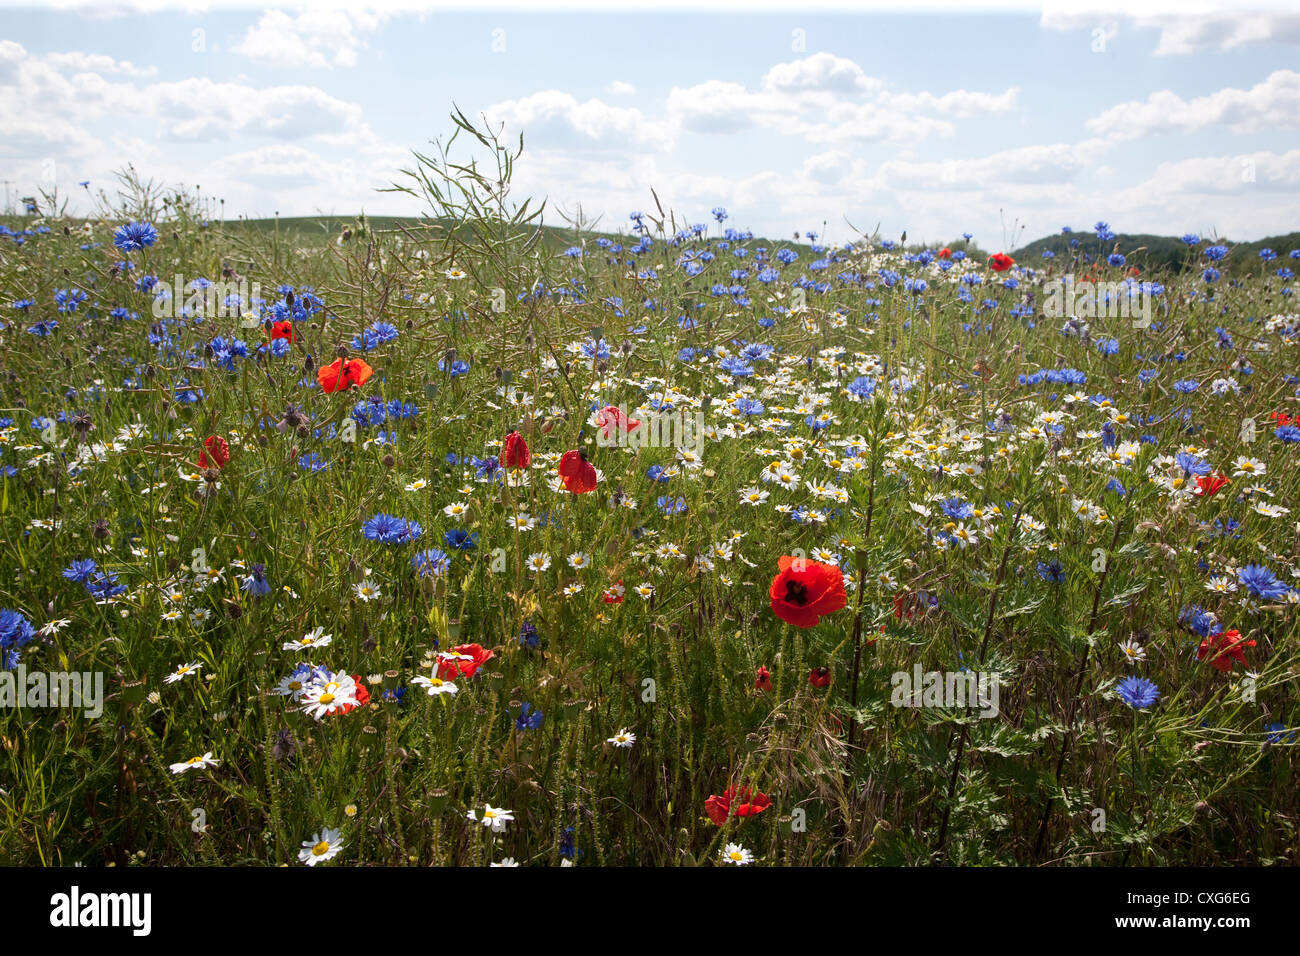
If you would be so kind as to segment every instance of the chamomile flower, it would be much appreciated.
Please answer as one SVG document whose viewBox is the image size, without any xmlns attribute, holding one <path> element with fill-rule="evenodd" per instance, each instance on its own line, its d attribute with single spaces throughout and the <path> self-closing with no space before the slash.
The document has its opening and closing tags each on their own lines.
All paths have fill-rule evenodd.
<svg viewBox="0 0 1300 956">
<path fill-rule="evenodd" d="M 528 570 L 532 573 L 539 573 L 548 570 L 551 565 L 551 560 L 550 555 L 542 552 L 537 552 L 529 555 L 526 564 Z"/>
<path fill-rule="evenodd" d="M 367 603 L 383 596 L 378 587 L 368 578 L 353 586 L 353 593 L 359 599 Z"/>
<path fill-rule="evenodd" d="M 747 865 L 753 862 L 754 858 L 751 852 L 740 844 L 728 843 L 721 852 L 721 858 L 724 863 L 739 866 Z"/>
<path fill-rule="evenodd" d="M 624 728 L 612 737 L 608 738 L 606 742 L 620 748 L 631 748 L 636 740 L 636 735 Z"/>
<path fill-rule="evenodd" d="M 353 678 L 346 674 L 327 674 L 322 679 L 307 685 L 301 694 L 301 704 L 303 711 L 318 720 L 327 715 L 332 714 L 346 707 L 355 707 L 359 703 L 356 697 L 356 685 Z"/>
<path fill-rule="evenodd" d="M 175 683 L 190 675 L 198 672 L 200 666 L 198 662 L 192 662 L 180 665 L 174 671 L 164 678 L 164 683 Z"/>
<path fill-rule="evenodd" d="M 425 688 L 428 696 L 452 695 L 456 694 L 458 689 L 455 683 L 440 679 L 436 675 L 428 677 L 420 676 L 412 679 L 412 684 Z"/>
<path fill-rule="evenodd" d="M 340 839 L 341 835 L 340 830 L 327 828 L 313 835 L 311 839 L 302 843 L 302 848 L 299 853 L 299 860 L 309 866 L 313 866 L 331 859 L 338 855 L 344 847 Z"/>
<path fill-rule="evenodd" d="M 583 570 L 589 568 L 591 564 L 591 556 L 584 552 L 578 551 L 569 555 L 567 560 L 570 567 L 575 570 Z"/>
<path fill-rule="evenodd" d="M 209 751 L 200 756 L 190 758 L 186 761 L 170 764 L 171 773 L 178 775 L 192 769 L 203 769 L 218 766 L 221 761 L 213 759 L 213 753 Z"/>
<path fill-rule="evenodd" d="M 282 645 L 282 649 L 291 651 L 308 650 L 326 646 L 332 643 L 332 636 L 324 633 L 323 627 L 317 627 L 305 634 L 299 640 L 286 642 Z"/>
<path fill-rule="evenodd" d="M 479 822 L 486 827 L 491 827 L 493 832 L 505 832 L 508 823 L 514 820 L 513 811 L 492 807 L 489 803 L 485 803 L 485 807 L 481 814 L 471 808 L 467 813 L 467 818 L 473 822 Z"/>
<path fill-rule="evenodd" d="M 1235 592 L 1238 588 L 1236 581 L 1229 577 L 1224 575 L 1212 575 L 1206 584 L 1206 588 L 1212 592 L 1225 594 Z"/>
<path fill-rule="evenodd" d="M 455 519 L 464 517 L 468 514 L 469 508 L 467 504 L 462 501 L 457 501 L 449 504 L 442 509 L 445 516 Z"/>
<path fill-rule="evenodd" d="M 1126 663 L 1132 664 L 1146 660 L 1146 649 L 1131 638 L 1118 645 L 1124 656 Z"/>
<path fill-rule="evenodd" d="M 1266 473 L 1266 466 L 1264 462 L 1248 456 L 1238 456 L 1234 462 L 1233 477 L 1260 477 Z"/>
</svg>

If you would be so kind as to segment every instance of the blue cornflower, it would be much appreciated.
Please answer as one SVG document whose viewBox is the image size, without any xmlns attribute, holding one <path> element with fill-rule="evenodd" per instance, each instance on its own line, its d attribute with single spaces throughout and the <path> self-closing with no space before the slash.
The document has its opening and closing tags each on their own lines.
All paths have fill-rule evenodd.
<svg viewBox="0 0 1300 956">
<path fill-rule="evenodd" d="M 447 569 L 449 562 L 448 555 L 440 549 L 432 548 L 420 552 L 412 556 L 412 565 L 420 577 L 437 577 L 442 575 Z"/>
<path fill-rule="evenodd" d="M 665 515 L 670 516 L 685 513 L 687 510 L 687 504 L 684 497 L 659 496 L 656 502 L 657 506 Z"/>
<path fill-rule="evenodd" d="M 1065 578 L 1063 567 L 1058 559 L 1053 558 L 1050 562 L 1045 562 L 1039 561 L 1036 566 L 1036 571 L 1039 577 L 1046 582 L 1055 584 L 1063 582 Z"/>
<path fill-rule="evenodd" d="M 77 559 L 72 562 L 70 566 L 64 569 L 62 573 L 65 579 L 78 583 L 84 584 L 88 578 L 98 570 L 98 564 L 92 559 Z"/>
<path fill-rule="evenodd" d="M 19 659 L 18 649 L 30 642 L 36 634 L 32 624 L 22 612 L 3 608 L 0 612 L 0 649 L 3 653 L 0 663 L 0 669 L 12 669 L 17 666 Z"/>
<path fill-rule="evenodd" d="M 1249 564 L 1238 571 L 1238 581 L 1256 597 L 1268 600 L 1274 600 L 1284 597 L 1289 589 L 1286 584 L 1279 580 L 1272 571 L 1263 565 Z"/>
<path fill-rule="evenodd" d="M 258 563 L 252 566 L 249 574 L 244 576 L 241 582 L 241 590 L 248 591 L 255 596 L 264 596 L 270 592 L 271 588 L 265 576 L 265 564 Z"/>
<path fill-rule="evenodd" d="M 368 539 L 390 544 L 405 544 L 422 537 L 423 529 L 418 523 L 410 520 L 381 513 L 375 515 L 363 525 L 363 532 Z"/>
<path fill-rule="evenodd" d="M 114 236 L 114 245 L 123 252 L 127 253 L 151 246 L 156 242 L 158 235 L 156 228 L 150 223 L 133 221 L 122 226 L 117 229 Z"/>
<path fill-rule="evenodd" d="M 520 715 L 515 721 L 515 725 L 518 730 L 538 729 L 542 723 L 544 715 L 540 710 L 535 710 L 530 702 L 524 702 L 521 706 L 520 711 Z"/>
<path fill-rule="evenodd" d="M 1268 733 L 1267 742 L 1273 744 L 1280 744 L 1284 742 L 1289 744 L 1295 742 L 1298 734 L 1294 731 L 1287 733 L 1285 725 L 1280 722 L 1273 722 L 1266 725 L 1265 729 Z"/>
<path fill-rule="evenodd" d="M 669 477 L 663 474 L 664 470 L 662 466 L 656 464 L 651 466 L 647 469 L 646 476 L 648 479 L 655 482 L 664 483 L 668 481 Z"/>
<path fill-rule="evenodd" d="M 452 529 L 444 532 L 444 539 L 447 546 L 457 550 L 471 550 L 476 549 L 479 535 L 475 532 L 468 532 L 462 529 Z"/>
<path fill-rule="evenodd" d="M 1293 424 L 1288 424 L 1277 427 L 1274 431 L 1274 436 L 1285 442 L 1291 443 L 1300 442 L 1300 428 Z"/>
<path fill-rule="evenodd" d="M 1116 688 L 1116 694 L 1133 709 L 1142 709 L 1152 706 L 1158 699 L 1160 695 L 1158 687 L 1154 682 L 1138 676 L 1130 676 L 1119 683 Z"/>
<path fill-rule="evenodd" d="M 126 592 L 126 586 L 117 584 L 117 575 L 113 571 L 103 572 L 98 571 L 86 578 L 83 584 L 88 593 L 97 600 L 107 600 Z"/>
<path fill-rule="evenodd" d="M 722 360 L 719 364 L 721 370 L 735 377 L 747 377 L 754 374 L 754 369 L 743 358 L 735 357 L 729 357 Z"/>
<path fill-rule="evenodd" d="M 960 498 L 945 499 L 941 504 L 941 508 L 948 517 L 955 521 L 962 521 L 974 517 L 974 509 L 972 505 Z"/>
<path fill-rule="evenodd" d="M 871 397 L 875 390 L 876 386 L 876 379 L 869 376 L 859 376 L 850 383 L 847 390 L 852 395 L 860 399 L 865 399 Z"/>
<path fill-rule="evenodd" d="M 540 645 L 540 640 L 536 626 L 529 621 L 524 621 L 521 626 L 518 638 L 518 643 L 523 647 L 530 650 L 537 649 Z"/>
<path fill-rule="evenodd" d="M 471 464 L 476 470 L 476 476 L 480 478 L 487 476 L 494 476 L 500 469 L 499 460 L 496 456 L 492 456 L 482 459 L 475 456 L 471 456 Z"/>
<path fill-rule="evenodd" d="M 1180 613 L 1179 618 L 1180 623 L 1185 624 L 1201 637 L 1210 637 L 1222 631 L 1222 627 L 1217 620 L 1214 614 L 1206 611 L 1198 605 L 1192 605 L 1183 608 Z"/>
<path fill-rule="evenodd" d="M 1182 469 L 1186 476 L 1209 474 L 1212 469 L 1210 465 L 1202 459 L 1195 455 L 1187 452 L 1179 452 L 1175 459 L 1177 466 Z"/>
</svg>

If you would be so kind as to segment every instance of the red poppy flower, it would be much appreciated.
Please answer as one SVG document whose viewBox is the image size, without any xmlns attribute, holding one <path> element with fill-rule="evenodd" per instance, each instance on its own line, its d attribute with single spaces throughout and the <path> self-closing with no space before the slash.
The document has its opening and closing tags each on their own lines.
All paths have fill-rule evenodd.
<svg viewBox="0 0 1300 956">
<path fill-rule="evenodd" d="M 229 461 L 230 457 L 228 443 L 218 435 L 212 435 L 204 441 L 204 451 L 201 451 L 198 461 L 198 468 L 205 469 L 211 467 L 224 468 Z"/>
<path fill-rule="evenodd" d="M 1211 666 L 1223 672 L 1230 672 L 1234 660 L 1242 664 L 1243 668 L 1250 668 L 1244 653 L 1244 647 L 1252 647 L 1256 645 L 1255 640 L 1243 641 L 1238 631 L 1234 629 L 1225 631 L 1203 640 L 1198 648 L 1197 659 L 1202 661 L 1209 653 L 1214 652 L 1210 662 Z"/>
<path fill-rule="evenodd" d="M 1229 479 L 1221 473 L 1210 475 L 1199 475 L 1196 479 L 1196 488 L 1194 495 L 1208 498 L 1229 483 Z"/>
<path fill-rule="evenodd" d="M 610 438 L 615 429 L 625 433 L 633 432 L 641 426 L 641 421 L 626 416 L 622 410 L 615 406 L 607 406 L 596 413 L 596 426 L 601 428 L 606 439 Z"/>
<path fill-rule="evenodd" d="M 506 436 L 503 443 L 503 454 L 500 462 L 504 467 L 513 468 L 528 468 L 531 462 L 530 450 L 524 438 L 516 431 Z"/>
<path fill-rule="evenodd" d="M 769 692 L 773 690 L 773 686 L 768 669 L 764 665 L 758 668 L 755 684 L 755 688 L 760 691 Z"/>
<path fill-rule="evenodd" d="M 1012 258 L 1004 253 L 998 253 L 989 257 L 989 264 L 991 269 L 996 272 L 1004 272 L 1010 269 L 1015 264 Z"/>
<path fill-rule="evenodd" d="M 804 559 L 782 556 L 778 561 L 779 573 L 772 581 L 769 592 L 772 611 L 784 621 L 797 627 L 808 628 L 816 625 L 821 617 L 846 607 L 846 598 L 842 573 L 838 567 Z"/>
<path fill-rule="evenodd" d="M 949 247 L 943 247 L 938 253 L 938 257 L 946 260 L 951 258 L 952 253 Z"/>
<path fill-rule="evenodd" d="M 731 814 L 741 818 L 755 816 L 773 805 L 768 795 L 760 793 L 751 793 L 750 788 L 734 788 L 728 788 L 722 796 L 712 795 L 705 802 L 705 810 L 712 822 L 722 827 Z M 737 803 L 733 812 L 732 808 L 733 799 Z"/>
<path fill-rule="evenodd" d="M 281 339 L 285 339 L 292 343 L 295 341 L 295 334 L 293 328 L 293 324 L 291 320 L 273 321 L 270 333 L 271 340 Z"/>
<path fill-rule="evenodd" d="M 1300 415 L 1294 417 L 1282 412 L 1275 412 L 1270 416 L 1272 420 L 1276 422 L 1281 426 L 1300 423 Z"/>
<path fill-rule="evenodd" d="M 493 651 L 487 650 L 476 643 L 454 646 L 449 653 L 461 655 L 463 659 L 439 658 L 438 677 L 444 680 L 453 680 L 459 677 L 471 678 L 482 665 L 496 656 Z"/>
<path fill-rule="evenodd" d="M 809 674 L 809 683 L 814 687 L 821 688 L 829 686 L 831 682 L 831 675 L 829 669 L 825 667 L 816 667 L 811 670 Z"/>
<path fill-rule="evenodd" d="M 604 602 L 610 604 L 620 604 L 624 602 L 625 598 L 625 590 L 621 578 L 616 584 L 605 591 L 603 595 Z"/>
<path fill-rule="evenodd" d="M 581 449 L 566 452 L 561 458 L 558 469 L 565 488 L 574 494 L 579 494 L 596 490 L 596 470 L 586 459 L 585 454 Z"/>
<path fill-rule="evenodd" d="M 348 704 L 341 706 L 336 713 L 345 714 L 359 707 L 364 708 L 370 701 L 370 696 L 369 692 L 364 685 L 361 675 L 353 673 L 352 677 L 356 685 L 356 691 L 354 695 L 357 701 L 356 705 Z"/>
<path fill-rule="evenodd" d="M 361 386 L 373 375 L 373 370 L 363 359 L 350 359 L 346 360 L 339 358 L 329 365 L 320 367 L 317 374 L 318 381 L 323 391 L 329 393 L 345 391 L 353 385 Z"/>
</svg>

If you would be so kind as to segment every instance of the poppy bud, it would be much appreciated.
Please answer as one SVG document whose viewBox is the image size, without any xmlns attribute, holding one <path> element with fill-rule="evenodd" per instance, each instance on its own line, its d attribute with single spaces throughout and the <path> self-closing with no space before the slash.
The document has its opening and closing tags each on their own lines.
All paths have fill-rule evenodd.
<svg viewBox="0 0 1300 956">
<path fill-rule="evenodd" d="M 526 468 L 530 465 L 531 457 L 527 442 L 519 432 L 515 431 L 505 437 L 503 444 L 503 452 L 500 463 L 506 468 Z"/>
</svg>

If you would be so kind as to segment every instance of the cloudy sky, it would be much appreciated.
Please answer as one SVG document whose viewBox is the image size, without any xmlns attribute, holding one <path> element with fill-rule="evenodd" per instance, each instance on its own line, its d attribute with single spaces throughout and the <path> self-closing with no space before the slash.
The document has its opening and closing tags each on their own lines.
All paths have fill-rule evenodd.
<svg viewBox="0 0 1300 956">
<path fill-rule="evenodd" d="M 921 13 L 846 13 L 837 2 L 765 4 L 687 14 L 675 0 L 622 3 L 614 16 L 573 4 L 541 15 L 482 0 L 473 8 L 178 5 L 159 0 L 89 5 L 67 0 L 42 8 L 0 2 L 0 174 L 13 196 L 53 187 L 87 209 L 82 181 L 111 187 L 115 170 L 130 162 L 144 175 L 225 199 L 225 215 L 418 214 L 415 200 L 375 191 L 393 181 L 413 150 L 449 133 L 451 104 L 524 136 L 525 152 L 514 177 L 517 195 L 547 196 L 554 206 L 604 215 L 601 228 L 624 229 L 630 209 L 654 209 L 650 188 L 686 222 L 706 221 L 711 207 L 725 205 L 734 225 L 773 237 L 814 228 L 832 240 L 852 238 L 854 228 L 941 242 L 971 231 L 985 247 L 1007 248 L 1061 228 L 1108 220 L 1116 231 L 1212 234 L 1247 240 L 1300 228 L 1300 14 L 1279 6 L 1221 12 L 1189 2 L 1119 14 L 1007 3 L 960 15 L 899 2 L 874 5 Z"/>
</svg>

